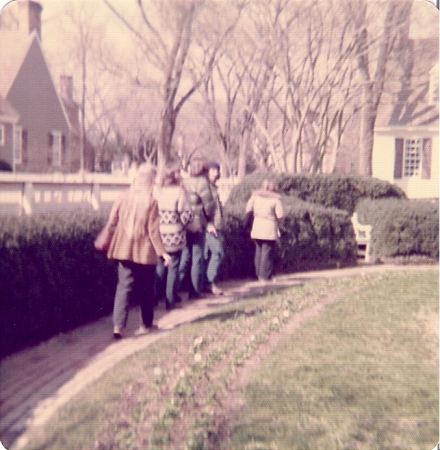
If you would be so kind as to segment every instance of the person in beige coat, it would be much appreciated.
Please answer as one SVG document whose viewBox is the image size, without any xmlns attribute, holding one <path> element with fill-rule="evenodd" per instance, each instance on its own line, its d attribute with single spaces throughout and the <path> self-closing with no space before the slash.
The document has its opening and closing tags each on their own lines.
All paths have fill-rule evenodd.
<svg viewBox="0 0 440 450">
<path fill-rule="evenodd" d="M 260 189 L 253 192 L 246 206 L 246 213 L 253 211 L 253 220 L 251 232 L 251 237 L 255 243 L 255 256 L 254 260 L 256 275 L 259 281 L 267 281 L 272 277 L 274 256 L 276 242 L 279 236 L 278 222 L 284 215 L 282 204 L 280 199 L 280 195 L 276 192 L 275 184 L 269 180 L 264 180 Z"/>
<path fill-rule="evenodd" d="M 113 335 L 115 339 L 120 339 L 126 326 L 128 317 L 128 308 L 131 300 L 136 300 L 140 305 L 142 323 L 137 333 L 145 332 L 158 327 L 153 324 L 155 302 L 153 289 L 155 276 L 155 269 L 159 257 L 163 258 L 166 266 L 170 260 L 170 255 L 165 251 L 159 230 L 159 216 L 157 202 L 152 194 L 156 172 L 153 166 L 146 164 L 140 166 L 129 189 L 116 200 L 112 208 L 109 219 L 109 225 L 114 228 L 114 233 L 107 253 L 107 257 L 118 261 L 118 282 L 115 295 L 113 315 L 113 322 L 114 326 Z"/>
</svg>

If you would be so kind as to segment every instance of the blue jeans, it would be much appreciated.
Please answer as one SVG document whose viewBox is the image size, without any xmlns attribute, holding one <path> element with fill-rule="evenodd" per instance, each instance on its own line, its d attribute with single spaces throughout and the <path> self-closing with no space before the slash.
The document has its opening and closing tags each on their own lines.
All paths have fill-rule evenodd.
<svg viewBox="0 0 440 450">
<path fill-rule="evenodd" d="M 208 261 L 207 266 L 206 274 L 209 285 L 215 283 L 218 273 L 220 265 L 224 257 L 224 250 L 223 241 L 219 232 L 217 236 L 215 236 L 210 233 L 206 232 L 205 255 L 205 260 Z"/>
<path fill-rule="evenodd" d="M 205 231 L 200 232 L 187 232 L 187 246 L 183 249 L 180 262 L 179 271 L 179 280 L 181 284 L 188 274 L 190 275 L 189 292 L 190 296 L 197 296 L 202 292 L 205 274 L 204 256 L 205 236 Z"/>
<path fill-rule="evenodd" d="M 166 302 L 171 305 L 175 303 L 178 293 L 180 284 L 179 281 L 179 268 L 182 251 L 169 253 L 171 257 L 171 261 L 168 267 L 165 267 L 161 257 L 156 267 L 156 278 L 155 291 L 156 303 L 164 293 L 165 293 Z"/>
<path fill-rule="evenodd" d="M 141 310 L 141 316 L 143 324 L 147 327 L 151 327 L 153 322 L 155 301 L 153 291 L 155 272 L 155 265 L 149 265 L 139 264 L 129 261 L 118 261 L 118 283 L 116 289 L 113 314 L 113 322 L 114 326 L 125 328 L 127 323 L 129 307 L 130 303 L 139 303 Z"/>
</svg>

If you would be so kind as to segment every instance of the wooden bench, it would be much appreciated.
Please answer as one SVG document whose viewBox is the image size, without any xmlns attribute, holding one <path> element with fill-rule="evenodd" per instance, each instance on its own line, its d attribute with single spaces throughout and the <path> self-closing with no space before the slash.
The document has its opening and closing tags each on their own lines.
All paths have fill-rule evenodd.
<svg viewBox="0 0 440 450">
<path fill-rule="evenodd" d="M 358 213 L 354 213 L 351 219 L 355 234 L 358 248 L 357 255 L 358 260 L 363 260 L 366 262 L 370 262 L 371 237 L 372 226 L 368 225 L 360 224 L 358 220 Z"/>
</svg>

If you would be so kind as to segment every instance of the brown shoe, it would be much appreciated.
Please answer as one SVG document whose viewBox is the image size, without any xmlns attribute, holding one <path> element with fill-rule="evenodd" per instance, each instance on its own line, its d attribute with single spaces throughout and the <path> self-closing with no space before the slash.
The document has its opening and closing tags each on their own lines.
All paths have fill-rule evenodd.
<svg viewBox="0 0 440 450">
<path fill-rule="evenodd" d="M 224 293 L 222 289 L 213 283 L 212 282 L 211 289 L 212 294 L 217 295 L 223 295 L 223 293 Z"/>
<path fill-rule="evenodd" d="M 123 328 L 121 327 L 115 326 L 113 330 L 113 336 L 115 340 L 119 340 L 122 339 L 123 335 Z"/>
</svg>

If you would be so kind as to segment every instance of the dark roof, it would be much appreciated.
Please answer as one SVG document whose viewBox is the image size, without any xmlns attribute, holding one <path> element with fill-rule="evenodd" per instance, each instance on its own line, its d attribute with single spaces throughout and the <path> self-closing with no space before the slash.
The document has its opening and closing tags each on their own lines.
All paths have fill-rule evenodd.
<svg viewBox="0 0 440 450">
<path fill-rule="evenodd" d="M 397 102 L 393 104 L 380 105 L 376 122 L 376 126 L 382 127 L 395 126 L 416 126 L 421 127 L 428 126 L 430 127 L 439 125 L 439 107 L 438 103 L 428 103 L 427 99 L 428 95 L 429 83 L 427 82 L 419 86 L 399 93 Z"/>
<path fill-rule="evenodd" d="M 9 30 L 0 28 L 0 59 L 1 63 L 0 80 L 0 93 L 5 97 L 6 97 L 29 49 L 34 39 L 38 39 L 36 32 L 26 35 L 17 30 Z"/>
<path fill-rule="evenodd" d="M 429 97 L 433 94 L 429 89 L 429 83 L 434 81 L 435 76 L 438 81 L 439 42 L 438 38 L 411 39 L 407 42 L 412 56 L 411 72 L 410 79 L 403 83 L 401 69 L 396 62 L 391 61 L 390 73 L 394 72 L 395 78 L 389 80 L 387 92 L 383 94 L 376 121 L 376 127 L 439 127 L 439 107 L 438 102 L 432 102 Z"/>
</svg>

